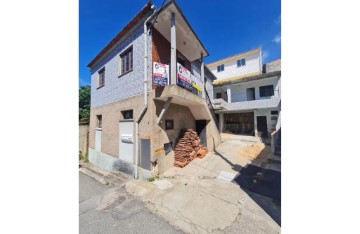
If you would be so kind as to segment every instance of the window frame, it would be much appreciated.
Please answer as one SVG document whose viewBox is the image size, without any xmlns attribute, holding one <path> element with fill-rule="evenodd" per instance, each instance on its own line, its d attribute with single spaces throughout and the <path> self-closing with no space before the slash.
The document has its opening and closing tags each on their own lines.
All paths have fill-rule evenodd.
<svg viewBox="0 0 360 234">
<path fill-rule="evenodd" d="M 119 55 L 120 59 L 120 75 L 117 77 L 121 78 L 120 77 L 125 75 L 133 71 L 133 63 L 134 65 L 133 58 L 133 46 L 130 46 L 130 47 L 126 49 Z M 130 53 L 130 58 L 128 57 L 129 55 Z M 128 66 L 128 69 L 125 68 Z"/>
<path fill-rule="evenodd" d="M 217 72 L 221 72 L 225 70 L 224 64 L 220 64 L 222 65 L 218 65 L 217 68 Z M 221 69 L 222 67 L 222 71 Z M 219 70 L 219 68 L 220 68 L 220 69 Z"/>
<path fill-rule="evenodd" d="M 262 97 L 269 97 L 274 96 L 274 85 L 267 85 L 263 86 L 260 86 L 259 89 L 259 96 Z M 272 87 L 272 93 L 273 94 L 269 95 L 266 93 L 270 91 L 261 90 L 269 87 Z M 264 93 L 265 91 L 265 95 Z"/>
<path fill-rule="evenodd" d="M 100 129 L 102 129 L 102 115 L 96 115 L 97 122 L 96 123 L 96 127 Z"/>
<path fill-rule="evenodd" d="M 129 120 L 133 119 L 133 109 L 128 109 L 130 110 L 125 110 L 121 111 L 122 115 L 123 115 L 123 119 Z M 127 115 L 127 113 L 131 113 L 131 118 L 129 118 L 125 115 Z"/>
<path fill-rule="evenodd" d="M 101 68 L 98 72 L 98 85 L 97 89 L 101 88 L 101 87 L 105 86 L 105 67 Z"/>
<path fill-rule="evenodd" d="M 166 119 L 165 122 L 165 130 L 173 130 L 174 128 L 174 120 L 172 119 Z M 168 122 L 170 125 L 170 127 L 168 127 Z"/>
<path fill-rule="evenodd" d="M 242 59 L 238 59 L 237 62 L 237 67 L 241 67 L 246 66 L 246 59 L 244 58 L 240 58 Z M 242 63 L 243 60 L 244 63 Z M 240 61 L 240 66 L 239 64 Z"/>
</svg>

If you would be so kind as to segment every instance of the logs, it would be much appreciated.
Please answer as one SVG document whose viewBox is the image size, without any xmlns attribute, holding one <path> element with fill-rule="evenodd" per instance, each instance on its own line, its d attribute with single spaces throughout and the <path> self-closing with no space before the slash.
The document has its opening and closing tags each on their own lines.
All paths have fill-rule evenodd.
<svg viewBox="0 0 360 234">
<path fill-rule="evenodd" d="M 183 167 L 185 166 L 192 160 L 196 157 L 202 158 L 205 157 L 205 156 L 207 152 L 207 148 L 202 146 L 200 143 L 200 139 L 195 131 L 191 129 L 181 129 L 179 139 L 176 143 L 174 151 L 175 153 L 175 159 L 174 166 Z"/>
</svg>

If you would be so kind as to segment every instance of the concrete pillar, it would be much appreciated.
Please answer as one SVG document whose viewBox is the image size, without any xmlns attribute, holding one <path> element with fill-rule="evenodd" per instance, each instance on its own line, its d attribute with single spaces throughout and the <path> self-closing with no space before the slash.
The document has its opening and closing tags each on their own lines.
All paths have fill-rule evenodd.
<svg viewBox="0 0 360 234">
<path fill-rule="evenodd" d="M 219 113 L 219 129 L 220 133 L 223 132 L 224 128 L 224 114 L 223 113 Z"/>
<path fill-rule="evenodd" d="M 176 35 L 175 18 L 175 14 L 173 11 L 171 14 L 171 81 L 170 83 L 171 85 L 176 84 L 176 76 L 177 67 L 176 48 Z"/>
<path fill-rule="evenodd" d="M 256 110 L 254 110 L 254 127 L 255 137 L 258 137 L 257 122 L 257 117 Z"/>
<path fill-rule="evenodd" d="M 201 53 L 201 80 L 203 83 L 203 87 L 202 87 L 203 89 L 202 96 L 205 100 L 206 97 L 205 90 L 206 83 L 205 82 L 204 67 L 203 57 L 203 53 Z"/>
<path fill-rule="evenodd" d="M 231 103 L 231 86 L 228 86 L 227 89 L 228 103 Z"/>
</svg>

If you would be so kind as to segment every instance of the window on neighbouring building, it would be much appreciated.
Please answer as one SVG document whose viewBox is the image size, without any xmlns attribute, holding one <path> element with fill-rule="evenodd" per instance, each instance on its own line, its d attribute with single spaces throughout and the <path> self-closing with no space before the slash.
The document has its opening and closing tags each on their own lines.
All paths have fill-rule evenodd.
<svg viewBox="0 0 360 234">
<path fill-rule="evenodd" d="M 105 68 L 102 68 L 98 73 L 98 87 L 101 87 L 105 85 Z"/>
<path fill-rule="evenodd" d="M 222 98 L 221 92 L 217 93 L 216 94 L 216 99 L 218 99 Z"/>
<path fill-rule="evenodd" d="M 224 64 L 217 66 L 217 72 L 218 72 L 224 71 Z"/>
<path fill-rule="evenodd" d="M 268 86 L 263 86 L 259 87 L 260 95 L 260 97 L 266 97 L 273 96 L 274 94 L 274 89 L 273 85 L 266 85 Z"/>
<path fill-rule="evenodd" d="M 125 74 L 133 70 L 133 49 L 132 47 L 128 49 L 120 55 L 121 59 L 121 75 Z"/>
<path fill-rule="evenodd" d="M 165 120 L 165 130 L 169 130 L 174 129 L 174 121 L 172 120 Z"/>
<path fill-rule="evenodd" d="M 97 128 L 102 128 L 102 115 L 98 115 L 96 116 L 97 118 Z"/>
<path fill-rule="evenodd" d="M 127 110 L 125 111 L 121 111 L 124 119 L 133 119 L 133 110 Z"/>
<path fill-rule="evenodd" d="M 239 67 L 247 65 L 246 64 L 245 58 L 242 59 L 238 60 L 237 61 L 237 66 Z"/>
</svg>

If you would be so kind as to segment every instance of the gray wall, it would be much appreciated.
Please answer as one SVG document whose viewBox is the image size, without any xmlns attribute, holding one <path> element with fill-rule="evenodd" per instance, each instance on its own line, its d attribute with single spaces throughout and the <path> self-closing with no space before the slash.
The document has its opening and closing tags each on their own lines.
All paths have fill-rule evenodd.
<svg viewBox="0 0 360 234">
<path fill-rule="evenodd" d="M 121 42 L 104 58 L 93 67 L 91 69 L 91 108 L 105 104 L 120 100 L 143 93 L 144 65 L 144 44 L 143 21 L 135 27 L 133 31 L 129 33 L 127 37 Z M 133 71 L 120 77 L 120 54 L 131 46 L 133 46 Z M 101 68 L 105 67 L 105 86 L 98 89 L 98 72 Z M 151 36 L 148 36 L 148 64 L 150 64 L 151 54 L 151 44 L 152 40 Z M 148 88 L 151 89 L 151 80 L 152 66 L 149 66 L 148 73 Z"/>
</svg>

